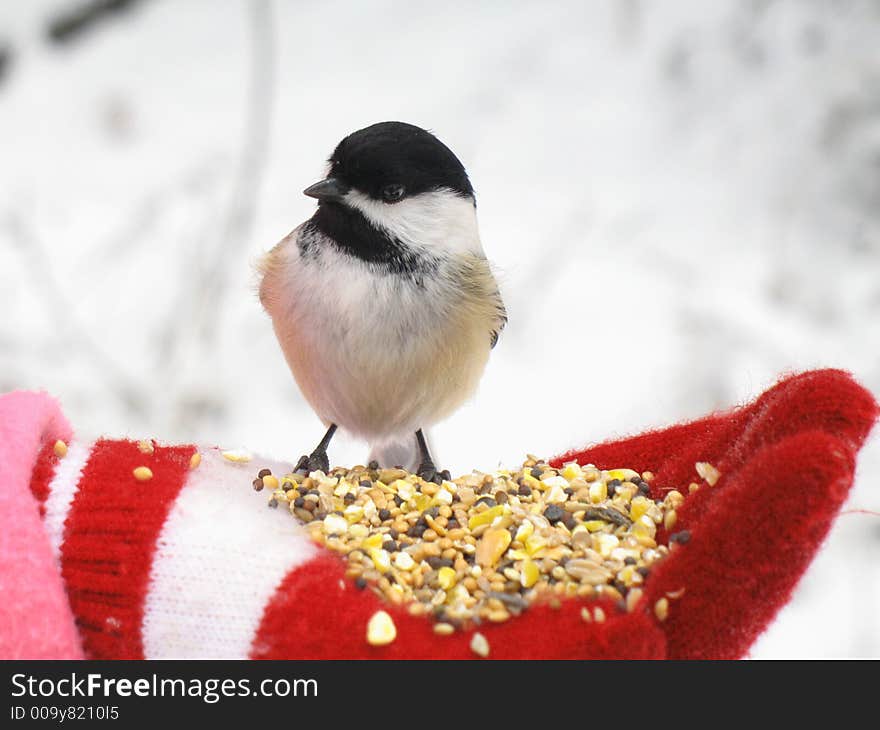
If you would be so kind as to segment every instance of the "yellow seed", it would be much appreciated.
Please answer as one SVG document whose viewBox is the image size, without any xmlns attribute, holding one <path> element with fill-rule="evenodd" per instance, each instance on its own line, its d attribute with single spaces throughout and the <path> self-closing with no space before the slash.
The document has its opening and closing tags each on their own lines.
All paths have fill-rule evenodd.
<svg viewBox="0 0 880 730">
<path fill-rule="evenodd" d="M 534 533 L 534 524 L 529 520 L 525 520 L 520 525 L 517 530 L 515 537 L 515 541 L 523 542 Z"/>
<path fill-rule="evenodd" d="M 654 612 L 656 617 L 661 621 L 665 621 L 668 615 L 668 610 L 669 604 L 668 599 L 664 597 L 658 600 L 654 605 Z"/>
<path fill-rule="evenodd" d="M 478 543 L 476 549 L 476 562 L 482 566 L 487 567 L 495 565 L 511 543 L 512 539 L 508 530 L 501 528 L 490 528 L 483 534 Z"/>
<path fill-rule="evenodd" d="M 470 643 L 470 647 L 473 652 L 479 656 L 484 658 L 489 656 L 490 648 L 488 641 L 482 633 L 475 632 Z"/>
<path fill-rule="evenodd" d="M 61 440 L 57 440 L 53 447 L 53 451 L 56 456 L 60 458 L 64 458 L 68 451 L 68 447 L 66 443 Z"/>
<path fill-rule="evenodd" d="M 594 611 L 594 618 L 595 622 L 599 623 L 604 622 L 606 617 L 604 611 L 601 607 L 596 607 Z"/>
<path fill-rule="evenodd" d="M 608 470 L 608 475 L 610 479 L 617 479 L 622 482 L 627 481 L 632 481 L 633 477 L 637 477 L 640 475 L 636 471 L 626 468 L 620 468 Z"/>
<path fill-rule="evenodd" d="M 395 625 L 390 615 L 384 611 L 378 611 L 369 619 L 367 627 L 367 641 L 370 645 L 381 646 L 389 644 L 395 640 L 397 634 Z"/>
<path fill-rule="evenodd" d="M 133 470 L 133 474 L 135 478 L 139 481 L 145 481 L 150 480 L 153 476 L 152 470 L 145 466 L 139 466 Z"/>
<path fill-rule="evenodd" d="M 491 524 L 496 517 L 500 517 L 504 512 L 504 505 L 496 505 L 496 506 L 488 509 L 481 513 L 475 515 L 468 520 L 468 529 L 473 530 L 480 525 L 487 524 Z"/>
<path fill-rule="evenodd" d="M 689 489 L 689 493 L 693 493 L 697 491 L 698 490 L 700 485 L 696 482 L 692 482 L 691 484 L 690 482 L 688 489 Z"/>
<path fill-rule="evenodd" d="M 382 573 L 387 572 L 391 566 L 391 559 L 390 554 L 386 550 L 379 548 L 374 548 L 369 550 L 369 554 L 376 568 Z"/>
<path fill-rule="evenodd" d="M 664 517 L 664 526 L 667 531 L 673 528 L 677 521 L 677 514 L 674 509 L 667 512 Z"/>
<path fill-rule="evenodd" d="M 495 623 L 500 623 L 506 621 L 510 618 L 510 614 L 504 609 L 497 609 L 489 612 L 487 616 L 488 620 Z"/>
<path fill-rule="evenodd" d="M 641 476 L 644 481 L 649 482 L 653 480 L 654 479 L 654 475 L 653 473 L 649 471 L 644 471 Z"/>
<path fill-rule="evenodd" d="M 151 440 L 140 440 L 137 444 L 138 448 L 141 453 L 147 454 L 151 454 L 154 452 L 154 448 L 153 444 Z"/>
<path fill-rule="evenodd" d="M 530 588 L 534 586 L 540 577 L 540 571 L 536 563 L 530 559 L 524 559 L 520 577 L 520 584 L 526 588 Z"/>
<path fill-rule="evenodd" d="M 221 452 L 222 456 L 229 461 L 236 463 L 245 463 L 251 461 L 253 457 L 250 453 L 244 450 L 228 450 Z"/>
<path fill-rule="evenodd" d="M 647 513 L 650 507 L 654 504 L 652 500 L 642 496 L 633 498 L 630 507 L 630 517 L 635 522 L 643 515 Z"/>
<path fill-rule="evenodd" d="M 710 486 L 714 486 L 717 482 L 721 475 L 719 471 L 711 464 L 707 462 L 696 462 L 695 468 L 699 476 L 707 482 Z"/>
<path fill-rule="evenodd" d="M 262 478 L 264 487 L 273 490 L 278 488 L 279 482 L 277 478 L 273 475 L 269 475 Z"/>
<path fill-rule="evenodd" d="M 547 545 L 547 539 L 537 534 L 531 534 L 525 541 L 524 545 L 529 556 L 534 557 L 546 549 Z"/>
<path fill-rule="evenodd" d="M 200 452 L 196 451 L 191 457 L 190 462 L 190 466 L 189 464 L 190 469 L 194 469 L 198 467 L 201 462 L 201 456 Z"/>
<path fill-rule="evenodd" d="M 436 623 L 433 628 L 434 633 L 441 635 L 449 635 L 454 634 L 455 628 L 452 624 L 446 623 L 440 622 L 442 623 Z"/>
<path fill-rule="evenodd" d="M 590 611 L 588 607 L 583 607 L 580 613 L 582 620 L 587 623 L 592 623 L 593 619 Z"/>
<path fill-rule="evenodd" d="M 362 544 L 363 548 L 368 550 L 371 549 L 380 548 L 384 541 L 384 535 L 380 533 L 376 533 L 365 539 Z"/>
<path fill-rule="evenodd" d="M 444 566 L 438 570 L 438 584 L 443 590 L 448 590 L 455 586 L 457 580 L 456 571 L 452 568 Z"/>
</svg>

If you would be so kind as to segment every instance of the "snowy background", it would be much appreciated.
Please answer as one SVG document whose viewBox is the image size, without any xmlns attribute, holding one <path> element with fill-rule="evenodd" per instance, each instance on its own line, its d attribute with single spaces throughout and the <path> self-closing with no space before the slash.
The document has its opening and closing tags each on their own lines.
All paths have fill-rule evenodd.
<svg viewBox="0 0 880 730">
<path fill-rule="evenodd" d="M 433 129 L 465 162 L 477 190 L 483 245 L 501 273 L 510 320 L 475 400 L 433 432 L 439 462 L 455 471 L 514 464 L 528 451 L 545 455 L 747 401 L 785 372 L 819 366 L 846 367 L 877 394 L 880 389 L 880 11 L 878 2 L 638 2 L 300 2 L 145 0 L 78 27 L 62 20 L 84 0 L 0 1 L 0 391 L 41 387 L 58 396 L 80 436 L 125 435 L 244 446 L 291 461 L 313 447 L 323 429 L 295 388 L 255 294 L 254 259 L 311 214 L 314 202 L 300 192 L 321 175 L 326 157 L 344 134 L 377 121 L 396 118 Z M 880 657 L 880 517 L 844 514 L 790 604 L 753 650 L 754 657 Z M 847 507 L 880 510 L 880 435 L 863 450 L 857 484 Z M 364 460 L 364 445 L 338 437 L 330 456 L 338 464 Z"/>
</svg>

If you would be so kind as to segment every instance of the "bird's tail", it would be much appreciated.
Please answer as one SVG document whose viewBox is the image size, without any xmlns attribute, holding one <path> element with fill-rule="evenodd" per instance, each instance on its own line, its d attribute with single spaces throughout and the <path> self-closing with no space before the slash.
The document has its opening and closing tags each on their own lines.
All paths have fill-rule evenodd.
<svg viewBox="0 0 880 730">
<path fill-rule="evenodd" d="M 421 459 L 415 435 L 413 434 L 408 437 L 384 442 L 371 444 L 369 459 L 377 461 L 381 468 L 387 468 L 400 467 L 413 472 L 419 467 Z"/>
</svg>

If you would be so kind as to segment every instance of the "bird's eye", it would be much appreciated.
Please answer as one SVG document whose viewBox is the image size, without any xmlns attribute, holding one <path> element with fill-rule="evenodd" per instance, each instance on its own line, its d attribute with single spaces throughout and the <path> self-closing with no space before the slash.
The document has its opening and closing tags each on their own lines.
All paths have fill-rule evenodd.
<svg viewBox="0 0 880 730">
<path fill-rule="evenodd" d="M 391 184 L 385 186 L 382 190 L 382 194 L 383 200 L 387 203 L 392 203 L 397 202 L 403 198 L 405 191 L 404 186 L 399 184 Z"/>
</svg>

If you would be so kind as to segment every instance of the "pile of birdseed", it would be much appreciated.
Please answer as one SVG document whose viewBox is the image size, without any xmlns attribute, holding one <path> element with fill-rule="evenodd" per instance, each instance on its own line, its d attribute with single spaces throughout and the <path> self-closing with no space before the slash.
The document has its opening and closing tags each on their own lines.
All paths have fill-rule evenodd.
<svg viewBox="0 0 880 730">
<path fill-rule="evenodd" d="M 394 605 L 406 605 L 410 614 L 432 616 L 437 634 L 447 634 L 485 622 L 504 622 L 540 600 L 556 603 L 567 597 L 607 597 L 616 601 L 620 611 L 632 611 L 642 596 L 641 586 L 655 564 L 669 553 L 670 547 L 655 542 L 659 524 L 670 531 L 669 544 L 688 542 L 689 532 L 671 533 L 683 495 L 673 489 L 661 501 L 649 498 L 651 473 L 622 468 L 606 470 L 570 463 L 558 469 L 530 455 L 518 471 L 475 472 L 437 485 L 402 469 L 377 469 L 375 464 L 277 477 L 264 468 L 253 482 L 254 489 L 271 489 L 270 507 L 286 504 L 293 515 L 304 522 L 313 539 L 347 558 L 346 574 L 360 590 L 369 588 Z M 655 615 L 663 620 L 666 606 L 655 606 Z M 604 614 L 598 611 L 583 620 L 603 620 Z"/>
</svg>

